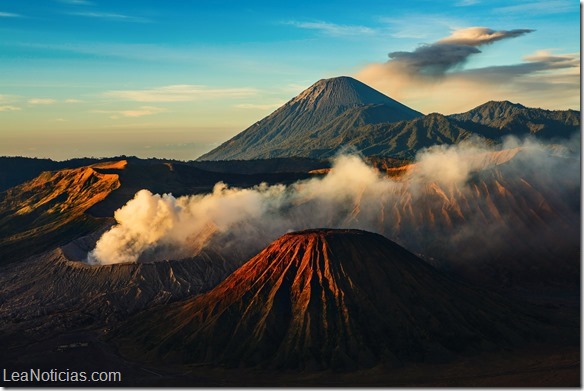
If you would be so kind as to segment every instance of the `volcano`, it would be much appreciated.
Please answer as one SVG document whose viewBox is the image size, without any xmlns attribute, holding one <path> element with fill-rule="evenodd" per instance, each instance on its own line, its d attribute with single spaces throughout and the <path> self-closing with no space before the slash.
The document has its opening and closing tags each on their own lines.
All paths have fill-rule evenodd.
<svg viewBox="0 0 584 391">
<path fill-rule="evenodd" d="M 364 84 L 350 77 L 338 77 L 320 80 L 268 116 L 208 153 L 202 156 L 197 160 L 234 160 L 297 156 L 319 158 L 329 156 L 334 153 L 333 148 L 322 143 L 323 140 L 335 140 L 335 148 L 340 145 L 347 132 L 351 132 L 361 125 L 393 122 L 413 119 L 423 115 Z"/>
<path fill-rule="evenodd" d="M 380 235 L 358 230 L 340 230 L 320 229 L 287 234 L 275 241 L 237 270 L 223 282 L 207 293 L 171 306 L 154 308 L 131 319 L 113 334 L 113 338 L 124 354 L 154 361 L 162 360 L 171 363 L 200 363 L 231 366 L 257 366 L 277 369 L 290 368 L 314 370 L 349 370 L 373 366 L 378 364 L 399 365 L 403 362 L 443 360 L 459 353 L 514 345 L 538 328 L 527 314 L 496 297 L 455 282 L 398 245 Z"/>
</svg>

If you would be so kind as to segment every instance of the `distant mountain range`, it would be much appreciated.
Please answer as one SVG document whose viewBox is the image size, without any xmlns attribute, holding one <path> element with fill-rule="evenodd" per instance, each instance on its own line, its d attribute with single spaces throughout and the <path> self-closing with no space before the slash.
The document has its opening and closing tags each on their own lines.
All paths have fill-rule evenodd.
<svg viewBox="0 0 584 391">
<path fill-rule="evenodd" d="M 455 144 L 472 137 L 478 137 L 490 143 L 500 142 L 503 137 L 509 135 L 523 136 L 529 134 L 548 139 L 569 137 L 580 128 L 580 115 L 577 110 L 553 111 L 526 107 L 506 101 L 500 102 L 490 101 L 465 113 L 446 116 L 436 113 L 424 115 L 386 96 L 349 76 L 320 80 L 271 114 L 213 150 L 202 156 L 197 160 L 244 160 L 283 157 L 304 157 L 318 159 L 331 157 L 344 148 L 352 147 L 367 156 L 410 158 L 420 149 L 438 144 Z"/>
</svg>

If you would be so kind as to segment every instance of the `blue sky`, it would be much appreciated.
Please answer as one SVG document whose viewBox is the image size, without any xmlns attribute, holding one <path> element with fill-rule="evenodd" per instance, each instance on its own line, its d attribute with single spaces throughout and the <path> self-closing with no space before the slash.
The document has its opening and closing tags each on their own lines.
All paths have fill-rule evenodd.
<svg viewBox="0 0 584 391">
<path fill-rule="evenodd" d="M 349 74 L 419 111 L 449 113 L 465 111 L 490 99 L 507 99 L 532 106 L 554 109 L 579 108 L 579 4 L 571 0 L 515 1 L 458 0 L 454 1 L 296 1 L 292 2 L 212 1 L 0 0 L 0 155 L 23 155 L 62 159 L 77 156 L 110 156 L 118 154 L 193 159 L 265 116 L 319 79 Z M 442 57 L 446 42 L 471 46 L 468 56 L 448 63 L 445 69 L 421 67 L 412 70 L 426 52 L 419 47 L 436 48 Z M 388 53 L 407 53 L 390 59 Z"/>
</svg>

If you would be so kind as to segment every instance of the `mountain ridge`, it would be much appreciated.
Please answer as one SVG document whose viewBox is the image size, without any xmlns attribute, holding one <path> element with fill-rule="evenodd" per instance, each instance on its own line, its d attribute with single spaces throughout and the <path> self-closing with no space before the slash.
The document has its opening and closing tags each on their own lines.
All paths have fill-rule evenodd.
<svg viewBox="0 0 584 391">
<path fill-rule="evenodd" d="M 329 158 L 348 147 L 367 156 L 402 158 L 412 159 L 418 150 L 438 144 L 454 144 L 475 137 L 489 144 L 499 143 L 508 135 L 523 137 L 530 135 L 550 140 L 570 138 L 580 127 L 579 112 L 573 110 L 555 111 L 527 107 L 507 101 L 490 101 L 464 113 L 445 115 L 433 113 L 424 116 L 358 81 L 347 77 L 320 80 L 272 113 L 213 150 L 199 157 L 198 161 L 244 160 L 295 157 L 318 159 Z"/>
<path fill-rule="evenodd" d="M 546 139 L 563 138 L 569 138 L 580 125 L 579 112 L 574 110 L 549 110 L 538 108 L 529 108 L 520 104 L 507 101 L 489 101 L 464 113 L 450 115 L 447 117 L 471 126 L 482 125 L 488 128 L 482 132 L 485 137 L 499 137 L 503 135 L 510 134 L 518 136 L 530 134 Z"/>
</svg>

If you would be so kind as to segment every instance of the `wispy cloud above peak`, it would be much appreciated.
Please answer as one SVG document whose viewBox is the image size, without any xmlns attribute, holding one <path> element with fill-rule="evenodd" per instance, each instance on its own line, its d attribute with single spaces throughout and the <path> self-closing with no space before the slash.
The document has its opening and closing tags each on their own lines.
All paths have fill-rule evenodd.
<svg viewBox="0 0 584 391">
<path fill-rule="evenodd" d="M 69 12 L 68 15 L 100 19 L 114 21 L 124 21 L 131 22 L 146 23 L 150 20 L 140 17 L 131 16 L 117 13 L 97 12 Z"/>
<path fill-rule="evenodd" d="M 471 55 L 481 53 L 477 47 L 505 39 L 517 37 L 535 31 L 530 29 L 501 30 L 497 31 L 484 27 L 472 27 L 456 30 L 449 36 L 430 44 L 422 45 L 412 51 L 402 51 L 389 53 L 390 63 L 398 67 L 402 67 L 405 71 L 414 74 L 433 76 L 440 76 L 452 69 L 463 65 Z"/>
<path fill-rule="evenodd" d="M 456 6 L 463 7 L 475 5 L 480 3 L 480 1 L 478 0 L 462 0 L 455 4 Z"/>
<path fill-rule="evenodd" d="M 361 70 L 355 77 L 398 99 L 411 100 L 409 104 L 420 107 L 420 102 L 433 104 L 431 111 L 448 112 L 445 106 L 454 107 L 458 104 L 459 112 L 488 100 L 514 99 L 528 104 L 539 96 L 554 96 L 556 105 L 573 106 L 579 89 L 579 71 L 580 66 L 579 53 L 556 54 L 548 50 L 540 50 L 525 56 L 520 63 L 500 65 L 494 64 L 477 68 L 464 69 L 468 56 L 481 54 L 480 46 L 492 44 L 501 40 L 519 37 L 535 31 L 531 29 L 495 30 L 484 27 L 471 27 L 456 30 L 449 36 L 432 43 L 420 46 L 413 50 L 389 53 L 390 60 L 384 63 L 376 63 L 370 64 Z M 468 91 L 475 91 L 471 100 Z M 566 99 L 558 98 L 566 95 Z"/>
<path fill-rule="evenodd" d="M 541 0 L 537 1 L 523 2 L 519 4 L 514 4 L 501 7 L 494 9 L 494 13 L 505 14 L 511 14 L 544 15 L 574 12 L 579 10 L 578 5 L 575 1 L 569 0 Z"/>
<path fill-rule="evenodd" d="M 178 102 L 191 101 L 199 99 L 222 98 L 236 98 L 253 96 L 257 94 L 257 90 L 252 88 L 217 88 L 201 85 L 188 85 L 172 85 L 140 90 L 117 90 L 105 92 L 104 95 L 108 97 L 139 102 Z"/>
<path fill-rule="evenodd" d="M 436 42 L 439 44 L 451 44 L 475 46 L 479 46 L 492 43 L 504 39 L 517 37 L 529 33 L 536 31 L 532 29 L 525 29 L 503 30 L 496 31 L 486 27 L 471 27 L 454 31 L 451 35 Z"/>
<path fill-rule="evenodd" d="M 543 63 L 547 64 L 547 68 L 550 69 L 571 68 L 580 66 L 579 53 L 565 54 L 553 54 L 551 50 L 539 50 L 532 54 L 524 57 L 523 60 L 530 62 Z"/>
<path fill-rule="evenodd" d="M 299 28 L 306 29 L 315 30 L 329 36 L 337 36 L 335 37 L 344 36 L 371 35 L 376 34 L 375 30 L 369 27 L 357 25 L 343 25 L 320 21 L 307 22 L 293 21 L 288 21 L 283 23 L 289 25 Z"/>
<path fill-rule="evenodd" d="M 51 105 L 57 103 L 57 101 L 53 99 L 47 98 L 31 98 L 33 99 L 29 99 L 27 103 L 33 105 Z"/>
<path fill-rule="evenodd" d="M 260 110 L 271 110 L 276 109 L 284 104 L 286 102 L 277 102 L 279 103 L 259 104 L 247 103 L 234 105 L 234 107 L 239 109 Z"/>
<path fill-rule="evenodd" d="M 92 1 L 86 0 L 57 0 L 58 2 L 67 4 L 78 5 L 92 5 L 96 4 Z"/>
<path fill-rule="evenodd" d="M 1 112 L 20 111 L 21 109 L 20 107 L 12 105 L 0 105 L 0 112 Z"/>
<path fill-rule="evenodd" d="M 0 17 L 9 18 L 18 18 L 23 17 L 22 15 L 14 13 L 6 12 L 0 12 Z"/>
<path fill-rule="evenodd" d="M 16 103 L 20 101 L 22 96 L 4 94 L 0 94 L 0 103 L 5 103 L 3 104 L 12 103 Z"/>
<path fill-rule="evenodd" d="M 168 109 L 159 107 L 151 106 L 142 106 L 136 109 L 124 110 L 93 110 L 92 112 L 96 113 L 100 113 L 109 114 L 111 119 L 128 118 L 135 118 L 163 113 L 168 111 Z"/>
</svg>

